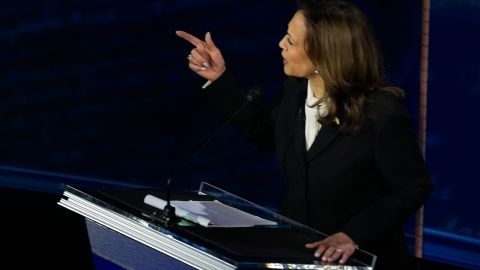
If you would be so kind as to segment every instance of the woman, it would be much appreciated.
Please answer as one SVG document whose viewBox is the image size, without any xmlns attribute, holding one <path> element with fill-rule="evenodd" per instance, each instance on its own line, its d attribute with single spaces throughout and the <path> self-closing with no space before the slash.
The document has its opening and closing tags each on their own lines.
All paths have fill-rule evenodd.
<svg viewBox="0 0 480 270">
<path fill-rule="evenodd" d="M 239 126 L 257 143 L 275 148 L 287 182 L 283 214 L 329 235 L 321 241 L 306 244 L 322 261 L 345 263 L 358 247 L 378 255 L 377 269 L 410 269 L 408 252 L 401 226 L 425 201 L 433 189 L 428 173 L 411 128 L 411 122 L 407 111 L 400 101 L 404 94 L 400 89 L 388 86 L 383 79 L 381 60 L 374 35 L 365 17 L 358 8 L 345 1 L 305 1 L 298 4 L 298 10 L 289 23 L 287 33 L 280 41 L 285 72 L 287 78 L 281 92 L 282 100 L 271 113 L 254 106 L 248 107 L 238 119 Z M 207 91 L 225 112 L 230 113 L 244 102 L 243 94 L 226 66 L 220 50 L 215 45 L 209 32 L 203 41 L 183 31 L 177 31 L 177 35 L 196 46 L 188 57 L 190 69 L 209 81 Z"/>
</svg>

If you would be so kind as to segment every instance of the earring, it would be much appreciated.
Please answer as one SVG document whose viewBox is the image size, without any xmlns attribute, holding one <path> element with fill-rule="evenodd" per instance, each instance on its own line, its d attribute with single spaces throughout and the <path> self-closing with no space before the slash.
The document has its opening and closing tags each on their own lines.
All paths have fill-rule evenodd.
<svg viewBox="0 0 480 270">
<path fill-rule="evenodd" d="M 319 72 L 316 68 L 314 71 L 315 75 L 318 75 L 319 73 Z"/>
</svg>

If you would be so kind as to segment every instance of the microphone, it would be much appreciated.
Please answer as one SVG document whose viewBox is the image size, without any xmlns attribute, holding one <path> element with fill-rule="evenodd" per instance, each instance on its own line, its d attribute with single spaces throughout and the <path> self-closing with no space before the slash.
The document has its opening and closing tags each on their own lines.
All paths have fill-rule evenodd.
<svg viewBox="0 0 480 270">
<path fill-rule="evenodd" d="M 262 89 L 260 87 L 256 86 L 254 87 L 248 91 L 246 96 L 246 100 L 251 103 L 257 101 L 260 97 L 262 93 Z"/>
<path fill-rule="evenodd" d="M 305 121 L 306 119 L 305 113 L 305 109 L 304 106 L 301 106 L 299 109 L 297 116 L 300 121 Z"/>
<path fill-rule="evenodd" d="M 190 157 L 191 158 L 186 159 L 182 166 L 176 168 L 183 168 L 211 142 L 232 120 L 246 107 L 250 104 L 257 101 L 260 97 L 262 93 L 260 86 L 255 86 L 248 91 L 246 96 L 245 101 L 239 109 L 226 120 L 221 127 L 216 130 Z M 172 180 L 177 173 L 173 173 L 167 180 L 166 189 L 166 204 L 161 215 L 157 216 L 155 211 L 152 216 L 152 221 L 159 223 L 165 227 L 171 227 L 174 223 L 176 218 L 175 213 L 175 208 L 170 204 L 171 192 L 171 184 Z"/>
</svg>

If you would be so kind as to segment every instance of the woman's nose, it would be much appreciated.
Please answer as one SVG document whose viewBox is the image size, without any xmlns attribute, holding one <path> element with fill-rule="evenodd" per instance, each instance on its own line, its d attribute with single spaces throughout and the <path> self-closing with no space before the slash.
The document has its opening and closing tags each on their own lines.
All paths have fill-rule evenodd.
<svg viewBox="0 0 480 270">
<path fill-rule="evenodd" d="M 281 49 L 285 49 L 284 43 L 285 37 L 286 36 L 282 37 L 282 38 L 279 43 L 280 44 L 278 44 Z"/>
</svg>

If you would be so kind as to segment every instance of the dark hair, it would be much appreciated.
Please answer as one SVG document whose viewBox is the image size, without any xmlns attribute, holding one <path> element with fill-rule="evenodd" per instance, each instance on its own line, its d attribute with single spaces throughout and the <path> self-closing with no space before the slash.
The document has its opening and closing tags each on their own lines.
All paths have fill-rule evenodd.
<svg viewBox="0 0 480 270">
<path fill-rule="evenodd" d="M 333 100 L 328 116 L 320 121 L 333 121 L 336 116 L 340 117 L 343 132 L 354 135 L 358 133 L 365 121 L 365 102 L 367 92 L 379 89 L 393 93 L 396 97 L 403 97 L 403 92 L 398 88 L 388 87 L 384 79 L 382 59 L 377 40 L 368 20 L 361 10 L 349 2 L 337 0 L 311 0 L 309 1 L 298 1 L 298 9 L 304 16 L 307 31 L 305 45 L 306 52 L 316 67 L 320 75 L 324 80 L 327 94 Z"/>
</svg>

